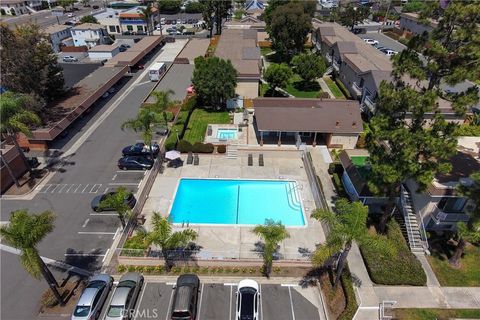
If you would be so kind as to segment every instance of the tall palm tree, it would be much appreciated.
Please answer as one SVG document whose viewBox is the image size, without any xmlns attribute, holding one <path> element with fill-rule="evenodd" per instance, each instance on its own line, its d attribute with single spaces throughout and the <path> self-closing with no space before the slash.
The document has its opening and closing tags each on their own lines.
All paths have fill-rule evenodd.
<svg viewBox="0 0 480 320">
<path fill-rule="evenodd" d="M 150 107 L 142 107 L 138 112 L 136 118 L 125 121 L 121 127 L 123 131 L 126 128 L 132 129 L 136 132 L 142 132 L 142 136 L 144 143 L 150 147 L 150 154 L 153 160 L 154 157 L 153 154 L 152 142 L 153 136 L 153 127 L 157 124 L 163 123 L 163 120 L 161 114 L 157 112 Z"/>
<path fill-rule="evenodd" d="M 55 217 L 52 212 L 47 211 L 37 214 L 29 214 L 27 210 L 18 210 L 11 213 L 9 224 L 3 225 L 0 229 L 0 236 L 4 242 L 21 251 L 20 262 L 27 272 L 34 278 L 38 279 L 42 276 L 47 282 L 50 288 L 57 299 L 58 303 L 63 304 L 63 300 L 58 290 L 58 285 L 54 277 L 40 256 L 38 251 L 37 246 L 54 228 L 54 224 Z"/>
<path fill-rule="evenodd" d="M 126 219 L 131 216 L 131 209 L 125 201 L 132 193 L 122 186 L 117 189 L 115 193 L 107 195 L 105 199 L 100 202 L 98 207 L 100 210 L 110 208 L 117 212 L 120 221 L 122 225 L 122 229 L 126 227 Z"/>
<path fill-rule="evenodd" d="M 325 243 L 318 246 L 312 257 L 312 261 L 315 265 L 320 266 L 324 265 L 332 259 L 334 255 L 340 253 L 338 260 L 336 271 L 336 278 L 334 284 L 334 289 L 338 284 L 341 276 L 344 269 L 347 257 L 354 241 L 362 245 L 367 245 L 380 246 L 379 242 L 374 240 L 374 238 L 369 236 L 366 224 L 368 215 L 368 207 L 357 201 L 353 203 L 343 198 L 335 202 L 336 213 L 329 210 L 324 210 L 318 209 L 313 212 L 311 216 L 316 219 L 328 225 L 330 230 Z"/>
<path fill-rule="evenodd" d="M 34 113 L 25 109 L 25 105 L 27 100 L 26 96 L 22 94 L 16 94 L 11 92 L 7 92 L 0 95 L 0 134 L 11 139 L 21 156 L 30 173 L 32 170 L 24 154 L 17 141 L 17 133 L 22 133 L 28 137 L 33 136 L 29 125 L 40 125 L 42 120 Z M 18 187 L 19 185 L 18 180 L 13 176 L 12 177 Z"/>
<path fill-rule="evenodd" d="M 270 275 L 273 263 L 273 257 L 279 246 L 279 243 L 287 238 L 291 237 L 290 236 L 284 225 L 281 224 L 281 222 L 276 222 L 270 219 L 267 219 L 265 225 L 258 225 L 251 231 L 261 238 L 262 238 L 265 244 L 262 254 L 264 262 L 263 272 L 266 277 L 269 277 Z"/>
<path fill-rule="evenodd" d="M 154 212 L 152 219 L 153 230 L 149 232 L 146 239 L 149 244 L 154 244 L 160 247 L 163 256 L 165 260 L 165 265 L 167 270 L 170 270 L 173 265 L 172 256 L 174 249 L 184 249 L 189 243 L 197 238 L 197 233 L 192 229 L 188 228 L 181 231 L 174 232 L 170 223 L 166 217 L 162 217 L 158 212 Z"/>
<path fill-rule="evenodd" d="M 167 111 L 169 108 L 173 106 L 175 102 L 170 100 L 170 95 L 172 95 L 175 93 L 172 89 L 167 91 L 154 91 L 151 95 L 155 98 L 155 102 L 151 107 L 154 111 L 162 114 L 164 119 L 165 125 L 168 125 Z"/>
<path fill-rule="evenodd" d="M 151 27 L 152 22 L 152 18 L 153 14 L 152 7 L 150 3 L 149 2 L 145 8 L 140 8 L 140 12 L 141 18 L 146 24 L 147 32 L 148 36 L 152 34 L 152 25 Z"/>
</svg>

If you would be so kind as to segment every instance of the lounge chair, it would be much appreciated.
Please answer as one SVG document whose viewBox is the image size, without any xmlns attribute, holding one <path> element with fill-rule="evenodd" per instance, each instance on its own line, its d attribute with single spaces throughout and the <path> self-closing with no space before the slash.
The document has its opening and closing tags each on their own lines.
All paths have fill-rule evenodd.
<svg viewBox="0 0 480 320">
<path fill-rule="evenodd" d="M 264 161 L 263 154 L 260 154 L 259 157 L 258 161 L 259 159 L 259 166 L 264 166 Z"/>
<path fill-rule="evenodd" d="M 192 164 L 193 162 L 193 155 L 191 151 L 188 153 L 187 160 L 187 164 Z"/>
<path fill-rule="evenodd" d="M 248 166 L 253 166 L 253 158 L 252 154 L 248 154 Z"/>
<path fill-rule="evenodd" d="M 194 158 L 193 162 L 194 160 L 193 164 L 195 165 L 199 165 L 199 159 L 198 154 L 196 154 L 195 153 Z"/>
</svg>

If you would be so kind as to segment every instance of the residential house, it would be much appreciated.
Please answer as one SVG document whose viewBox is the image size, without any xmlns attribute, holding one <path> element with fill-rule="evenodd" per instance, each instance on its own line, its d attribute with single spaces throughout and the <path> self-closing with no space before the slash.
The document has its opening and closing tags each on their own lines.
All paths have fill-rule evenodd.
<svg viewBox="0 0 480 320">
<path fill-rule="evenodd" d="M 415 13 L 402 13 L 400 17 L 400 22 L 399 27 L 403 34 L 408 37 L 411 36 L 420 35 L 425 32 L 429 33 L 438 26 L 438 21 L 431 19 L 429 19 L 427 24 L 419 19 L 419 14 Z"/>
<path fill-rule="evenodd" d="M 19 151 L 13 144 L 7 144 L 6 141 L 2 141 L 0 147 L 0 155 L 1 191 L 2 195 L 8 188 L 14 184 L 14 178 L 19 179 L 29 170 Z"/>
<path fill-rule="evenodd" d="M 102 44 L 110 44 L 112 41 L 106 29 L 106 27 L 99 24 L 89 23 L 84 23 L 70 28 L 74 44 L 77 47 L 82 46 L 86 46 L 89 48 Z"/>
<path fill-rule="evenodd" d="M 297 98 L 293 99 L 285 98 L 255 98 L 253 102 L 255 124 L 260 145 L 267 144 L 294 144 L 298 147 L 302 144 L 310 144 L 314 146 L 318 144 L 325 145 L 331 148 L 354 148 L 360 134 L 364 131 L 358 102 L 351 100 L 315 99 Z"/>
<path fill-rule="evenodd" d="M 123 10 L 114 9 L 110 8 L 108 8 L 104 11 L 94 15 L 95 18 L 97 19 L 98 23 L 106 27 L 109 34 L 122 34 L 122 32 L 120 24 L 119 15 Z"/>
<path fill-rule="evenodd" d="M 70 30 L 72 26 L 54 24 L 47 27 L 44 31 L 49 37 L 50 42 L 54 51 L 60 53 L 62 45 L 73 45 L 73 41 Z"/>
<path fill-rule="evenodd" d="M 224 29 L 216 47 L 214 55 L 218 57 L 230 60 L 238 73 L 237 80 L 236 95 L 246 98 L 254 98 L 258 97 L 260 76 L 262 65 L 260 50 L 257 43 L 257 30 L 253 29 Z"/>
<path fill-rule="evenodd" d="M 147 23 L 144 19 L 140 9 L 144 8 L 140 6 L 123 11 L 118 15 L 119 19 L 120 29 L 123 34 L 141 34 L 139 35 L 147 34 Z M 150 18 L 150 27 L 152 28 L 156 25 L 156 21 L 159 21 L 158 14 L 158 9 L 153 7 L 152 8 L 152 15 Z"/>
<path fill-rule="evenodd" d="M 30 11 L 27 9 L 28 3 L 28 1 L 20 0 L 2 0 L 0 3 L 0 9 L 7 15 L 11 15 L 16 16 L 28 13 Z"/>
<path fill-rule="evenodd" d="M 91 60 L 101 60 L 110 59 L 112 58 L 119 53 L 120 53 L 120 47 L 117 45 L 97 45 L 88 50 L 88 55 Z"/>
</svg>

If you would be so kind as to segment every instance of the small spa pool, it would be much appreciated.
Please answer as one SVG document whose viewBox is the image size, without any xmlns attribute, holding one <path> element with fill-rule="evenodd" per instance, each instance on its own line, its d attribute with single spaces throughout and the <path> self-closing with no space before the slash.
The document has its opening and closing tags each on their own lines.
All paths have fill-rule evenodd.
<svg viewBox="0 0 480 320">
<path fill-rule="evenodd" d="M 237 139 L 237 129 L 218 129 L 217 132 L 217 138 L 221 140 L 232 140 Z"/>
</svg>

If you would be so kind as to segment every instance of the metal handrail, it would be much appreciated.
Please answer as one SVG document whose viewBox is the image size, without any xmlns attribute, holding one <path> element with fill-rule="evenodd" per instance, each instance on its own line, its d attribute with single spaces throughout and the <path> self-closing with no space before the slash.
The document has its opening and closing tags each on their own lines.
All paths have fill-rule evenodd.
<svg viewBox="0 0 480 320">
<path fill-rule="evenodd" d="M 402 184 L 401 189 L 401 193 L 400 197 L 401 205 L 404 217 L 405 225 L 407 228 L 407 233 L 409 236 L 409 240 L 414 248 L 417 245 L 413 236 L 413 231 L 408 218 L 408 212 L 406 207 L 407 205 L 404 193 L 406 190 Z"/>
</svg>

